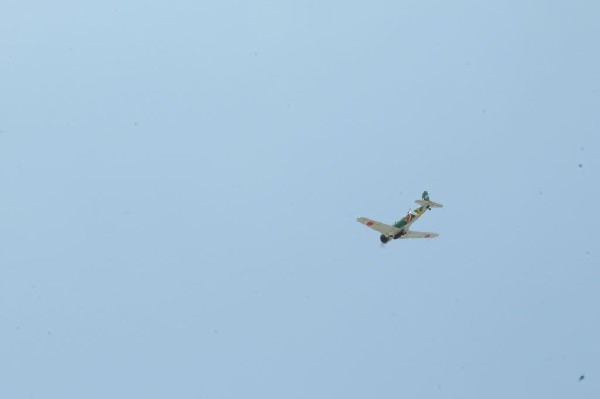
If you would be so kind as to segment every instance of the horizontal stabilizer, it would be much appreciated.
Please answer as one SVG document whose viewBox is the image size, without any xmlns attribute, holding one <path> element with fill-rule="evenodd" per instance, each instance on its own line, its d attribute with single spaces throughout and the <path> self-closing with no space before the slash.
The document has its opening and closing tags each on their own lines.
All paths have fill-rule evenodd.
<svg viewBox="0 0 600 399">
<path fill-rule="evenodd" d="M 429 200 L 415 200 L 416 203 L 424 207 L 439 208 L 443 207 L 443 205 Z"/>
</svg>

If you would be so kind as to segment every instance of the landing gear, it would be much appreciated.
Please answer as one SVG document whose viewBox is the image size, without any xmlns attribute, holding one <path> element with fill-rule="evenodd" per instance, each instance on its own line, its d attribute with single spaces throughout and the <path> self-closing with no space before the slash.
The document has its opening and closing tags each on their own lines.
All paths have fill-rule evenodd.
<svg viewBox="0 0 600 399">
<path fill-rule="evenodd" d="M 386 235 L 382 235 L 381 234 L 380 239 L 383 244 L 385 244 L 390 240 L 389 237 L 385 236 Z"/>
<path fill-rule="evenodd" d="M 402 230 L 393 237 L 394 239 L 398 239 L 405 235 L 406 235 L 406 231 Z"/>
</svg>

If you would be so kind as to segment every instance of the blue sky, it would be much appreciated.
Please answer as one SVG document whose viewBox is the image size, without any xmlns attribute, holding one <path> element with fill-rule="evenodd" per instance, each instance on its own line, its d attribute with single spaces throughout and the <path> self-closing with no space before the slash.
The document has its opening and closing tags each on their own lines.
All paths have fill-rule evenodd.
<svg viewBox="0 0 600 399">
<path fill-rule="evenodd" d="M 15 398 L 366 398 L 530 398 L 597 398 L 600 393 L 600 296 L 597 240 L 600 106 L 599 5 L 591 1 L 473 1 L 273 2 L 111 1 L 83 3 L 64 1 L 0 1 L 0 177 L 2 181 L 0 239 L 0 397 Z M 424 190 L 446 207 L 426 214 L 413 228 L 441 233 L 437 239 L 396 241 L 381 249 L 377 234 L 354 221 L 359 215 L 390 223 L 403 215 Z"/>
</svg>

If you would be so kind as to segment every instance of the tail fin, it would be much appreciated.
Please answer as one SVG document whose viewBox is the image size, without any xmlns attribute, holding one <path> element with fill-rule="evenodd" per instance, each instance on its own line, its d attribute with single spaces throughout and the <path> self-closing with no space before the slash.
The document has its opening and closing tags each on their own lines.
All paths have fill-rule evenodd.
<svg viewBox="0 0 600 399">
<path fill-rule="evenodd" d="M 443 205 L 432 201 L 430 201 L 429 196 L 427 191 L 424 191 L 422 195 L 422 199 L 414 201 L 418 204 L 424 207 L 429 208 L 439 208 L 443 207 Z"/>
</svg>

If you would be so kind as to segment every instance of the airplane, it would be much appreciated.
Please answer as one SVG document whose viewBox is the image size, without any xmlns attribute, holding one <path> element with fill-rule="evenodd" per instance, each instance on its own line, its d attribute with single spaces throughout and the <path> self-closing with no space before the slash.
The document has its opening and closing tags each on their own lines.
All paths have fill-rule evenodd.
<svg viewBox="0 0 600 399">
<path fill-rule="evenodd" d="M 424 191 L 420 200 L 414 201 L 421 206 L 415 210 L 409 211 L 405 217 L 398 221 L 392 226 L 388 225 L 363 217 L 357 218 L 357 221 L 378 232 L 381 233 L 380 239 L 383 244 L 385 244 L 393 239 L 408 238 L 433 238 L 439 236 L 439 234 L 434 233 L 411 231 L 410 227 L 420 216 L 424 214 L 426 210 L 431 210 L 431 208 L 440 208 L 444 205 L 431 201 L 430 201 L 428 192 Z"/>
</svg>

